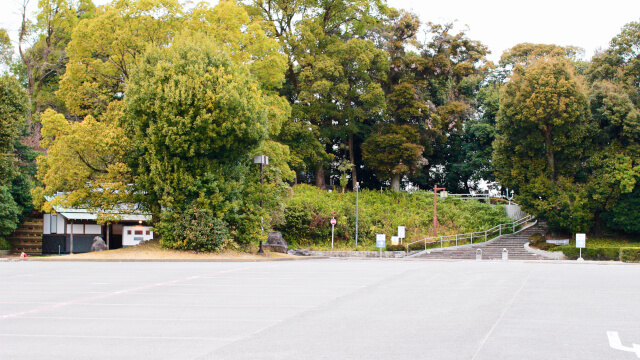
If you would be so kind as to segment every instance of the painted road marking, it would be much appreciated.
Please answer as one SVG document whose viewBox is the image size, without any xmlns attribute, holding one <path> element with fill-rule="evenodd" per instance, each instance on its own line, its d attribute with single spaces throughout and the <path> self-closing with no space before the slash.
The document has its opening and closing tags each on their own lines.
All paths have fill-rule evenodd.
<svg viewBox="0 0 640 360">
<path fill-rule="evenodd" d="M 152 288 L 170 285 L 177 283 L 200 278 L 204 276 L 210 276 L 218 274 L 225 274 L 231 272 L 239 271 L 247 269 L 248 267 L 240 268 L 214 272 L 200 275 L 191 276 L 179 279 L 157 283 L 150 284 L 133 288 L 120 290 L 91 297 L 79 299 L 63 302 L 48 306 L 6 315 L 0 315 L 0 320 L 21 316 L 70 305 L 74 305 L 104 298 Z"/>
<path fill-rule="evenodd" d="M 640 359 L 640 345 L 636 344 L 632 344 L 632 347 L 629 347 L 622 345 L 618 332 L 612 331 L 608 331 L 607 334 L 610 346 L 614 349 L 627 352 L 634 352 Z"/>
</svg>

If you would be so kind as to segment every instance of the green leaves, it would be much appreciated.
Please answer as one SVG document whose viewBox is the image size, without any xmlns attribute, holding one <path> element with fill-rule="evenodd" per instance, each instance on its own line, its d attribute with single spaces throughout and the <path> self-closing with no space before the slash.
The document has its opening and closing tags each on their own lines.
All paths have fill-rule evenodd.
<svg viewBox="0 0 640 360">
<path fill-rule="evenodd" d="M 543 174 L 551 179 L 561 176 L 577 176 L 576 164 L 585 158 L 584 143 L 591 135 L 588 120 L 588 100 L 580 79 L 574 74 L 571 66 L 567 61 L 560 58 L 544 58 L 527 67 L 517 66 L 510 80 L 503 88 L 500 98 L 500 110 L 497 123 L 498 135 L 495 143 L 494 160 L 498 178 L 505 187 L 516 188 L 527 183 L 529 178 Z"/>
<path fill-rule="evenodd" d="M 185 37 L 177 39 L 170 48 L 150 50 L 133 74 L 126 93 L 125 128 L 132 136 L 137 165 L 137 183 L 149 192 L 164 207 L 175 208 L 203 194 L 208 195 L 216 188 L 216 183 L 224 178 L 220 172 L 225 166 L 231 166 L 252 153 L 268 136 L 268 114 L 265 99 L 258 83 L 246 68 L 233 61 L 217 42 L 200 36 L 193 38 Z"/>
</svg>

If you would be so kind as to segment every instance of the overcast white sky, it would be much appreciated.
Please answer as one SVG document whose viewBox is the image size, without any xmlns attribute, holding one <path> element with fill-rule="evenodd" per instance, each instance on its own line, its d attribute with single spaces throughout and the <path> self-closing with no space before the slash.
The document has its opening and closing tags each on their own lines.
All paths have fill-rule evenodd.
<svg viewBox="0 0 640 360">
<path fill-rule="evenodd" d="M 552 43 L 560 45 L 575 45 L 585 49 L 586 58 L 590 58 L 596 49 L 607 47 L 611 38 L 618 34 L 624 24 L 640 20 L 640 0 L 575 1 L 555 0 L 522 1 L 514 0 L 467 0 L 445 1 L 388 0 L 388 4 L 393 7 L 410 10 L 418 14 L 422 22 L 442 23 L 457 20 L 458 28 L 468 25 L 470 38 L 487 44 L 492 53 L 489 59 L 497 61 L 504 50 L 522 42 L 541 43 Z M 0 27 L 16 30 L 19 25 L 19 11 L 21 0 L 0 0 Z M 98 4 L 105 4 L 106 0 L 93 0 Z M 30 0 L 35 11 L 37 0 Z"/>
</svg>

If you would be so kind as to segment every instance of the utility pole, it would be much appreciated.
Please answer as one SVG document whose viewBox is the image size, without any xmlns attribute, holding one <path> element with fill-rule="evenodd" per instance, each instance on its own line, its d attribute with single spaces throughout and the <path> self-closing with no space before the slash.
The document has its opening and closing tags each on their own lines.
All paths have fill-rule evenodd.
<svg viewBox="0 0 640 360">
<path fill-rule="evenodd" d="M 446 188 L 440 188 L 436 186 L 438 185 L 434 185 L 434 208 L 433 227 L 433 238 L 437 237 L 437 192 L 441 190 L 446 190 Z"/>
</svg>

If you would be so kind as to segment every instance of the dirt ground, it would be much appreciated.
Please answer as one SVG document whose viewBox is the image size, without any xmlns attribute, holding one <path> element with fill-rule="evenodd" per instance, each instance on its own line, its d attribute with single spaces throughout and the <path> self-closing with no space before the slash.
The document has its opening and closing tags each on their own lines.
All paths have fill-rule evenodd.
<svg viewBox="0 0 640 360">
<path fill-rule="evenodd" d="M 154 260 L 179 261 L 181 260 L 190 261 L 259 261 L 273 259 L 290 259 L 301 258 L 298 256 L 271 252 L 263 256 L 247 253 L 235 251 L 229 251 L 217 253 L 199 253 L 192 251 L 186 251 L 169 249 L 161 247 L 158 240 L 146 242 L 136 246 L 104 251 L 78 254 L 57 256 L 31 256 L 26 259 L 33 260 L 68 261 L 111 261 Z"/>
</svg>

